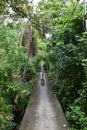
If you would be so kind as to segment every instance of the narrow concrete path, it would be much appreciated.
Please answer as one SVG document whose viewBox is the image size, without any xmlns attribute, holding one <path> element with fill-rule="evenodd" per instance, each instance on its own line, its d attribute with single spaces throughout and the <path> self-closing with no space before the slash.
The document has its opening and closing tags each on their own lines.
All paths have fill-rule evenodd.
<svg viewBox="0 0 87 130">
<path fill-rule="evenodd" d="M 44 72 L 45 85 L 43 86 L 41 86 L 41 81 L 40 81 L 42 73 L 41 71 L 38 76 L 37 82 L 35 87 L 34 88 L 33 92 L 29 101 L 29 103 L 25 112 L 25 114 L 19 130 L 69 130 L 67 122 L 63 112 L 60 104 L 55 95 L 51 89 L 46 75 Z"/>
</svg>

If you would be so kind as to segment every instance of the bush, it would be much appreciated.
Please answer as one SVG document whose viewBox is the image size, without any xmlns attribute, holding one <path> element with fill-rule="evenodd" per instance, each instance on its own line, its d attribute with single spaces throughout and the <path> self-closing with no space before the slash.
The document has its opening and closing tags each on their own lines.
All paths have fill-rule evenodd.
<svg viewBox="0 0 87 130">
<path fill-rule="evenodd" d="M 71 104 L 73 105 L 69 107 L 69 111 L 66 112 L 66 116 L 69 122 L 69 123 L 71 130 L 78 130 L 78 129 L 82 130 L 86 130 L 87 126 L 87 117 L 86 117 L 84 112 L 82 112 L 80 106 L 75 106 L 77 105 Z"/>
<path fill-rule="evenodd" d="M 0 53 L 0 129 L 5 130 L 12 130 L 13 128 L 16 130 L 16 126 L 18 122 L 19 124 L 20 118 L 22 119 L 23 114 L 29 99 L 29 97 L 31 93 L 33 85 L 34 84 L 37 72 L 39 69 L 39 61 L 38 57 L 32 58 L 30 58 L 27 69 L 26 74 L 25 81 L 23 84 L 21 81 L 21 76 L 23 72 L 25 63 L 27 58 L 27 48 L 26 48 L 22 46 L 18 48 L 15 43 L 17 42 L 18 38 L 18 36 L 17 31 L 15 27 L 11 28 L 7 24 L 7 26 L 0 27 L 0 48 L 1 46 Z M 16 117 L 19 116 L 18 118 Z"/>
<path fill-rule="evenodd" d="M 71 129 L 72 130 L 76 130 L 80 129 L 83 130 L 87 129 L 87 123 L 86 125 L 87 119 L 87 110 L 86 112 L 87 106 L 87 81 L 86 83 L 87 77 L 87 57 L 86 53 L 87 51 L 87 47 L 86 38 L 84 37 L 80 38 L 79 36 L 77 39 L 78 40 L 77 44 L 72 44 L 70 43 L 66 45 L 63 43 L 58 45 L 54 47 L 54 49 L 49 52 L 49 56 L 47 60 L 49 59 L 49 67 L 48 71 L 49 77 L 56 94 L 57 94 L 58 98 L 60 101 L 62 105 L 63 109 L 67 116 Z M 76 105 L 75 102 L 76 100 L 80 100 L 79 101 Z"/>
</svg>

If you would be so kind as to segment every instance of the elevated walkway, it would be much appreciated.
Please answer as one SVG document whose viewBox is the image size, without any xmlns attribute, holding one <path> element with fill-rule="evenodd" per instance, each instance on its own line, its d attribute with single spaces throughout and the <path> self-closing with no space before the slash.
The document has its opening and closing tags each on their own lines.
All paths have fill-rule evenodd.
<svg viewBox="0 0 87 130">
<path fill-rule="evenodd" d="M 41 86 L 41 79 L 40 81 L 42 74 L 42 72 L 40 72 L 37 79 L 36 86 L 35 86 L 30 98 L 29 102 L 26 109 L 22 122 L 19 130 L 69 130 L 68 124 L 66 120 L 65 116 L 63 112 L 60 104 L 59 101 L 58 101 L 56 96 L 51 89 L 50 84 L 49 86 L 49 82 L 45 73 L 44 74 L 45 83 L 44 86 Z"/>
</svg>

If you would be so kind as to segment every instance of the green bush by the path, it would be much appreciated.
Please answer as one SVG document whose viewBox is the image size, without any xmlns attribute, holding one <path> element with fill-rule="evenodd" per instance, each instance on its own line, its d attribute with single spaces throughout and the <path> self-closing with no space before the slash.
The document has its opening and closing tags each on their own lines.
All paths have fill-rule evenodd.
<svg viewBox="0 0 87 130">
<path fill-rule="evenodd" d="M 74 24 L 76 24 L 76 20 L 72 20 L 70 25 L 74 25 L 69 27 L 67 34 L 64 30 L 62 33 L 62 39 L 61 37 L 59 41 L 57 38 L 57 35 L 59 32 L 56 33 L 54 29 L 54 31 L 56 36 L 54 37 L 52 37 L 50 45 L 49 54 L 47 58 L 45 67 L 48 68 L 48 72 L 51 84 L 52 84 L 53 88 L 55 91 L 66 115 L 67 119 L 69 123 L 70 127 L 71 130 L 86 130 L 87 128 L 87 34 L 85 31 L 83 34 L 82 24 L 80 24 L 77 26 Z M 79 27 L 80 31 L 78 32 L 76 31 L 79 25 Z M 55 46 L 53 41 L 56 41 Z M 81 19 L 78 20 L 81 21 Z M 74 40 L 73 38 L 74 36 Z"/>
<path fill-rule="evenodd" d="M 12 26 L 7 25 L 5 26 L 1 26 L 0 29 L 0 130 L 12 130 L 16 125 L 15 121 L 14 123 L 15 116 L 14 118 L 15 114 L 14 112 L 20 112 L 22 116 L 30 96 L 35 80 L 38 69 L 38 58 L 36 57 L 32 59 L 31 57 L 29 60 L 29 61 L 26 74 L 25 77 L 25 82 L 23 83 L 20 81 L 21 75 L 23 72 L 27 57 L 27 48 L 26 48 L 22 46 L 19 48 L 17 47 L 17 43 L 19 36 L 17 33 L 18 33 L 18 27 L 16 30 L 16 26 L 18 25 Z"/>
<path fill-rule="evenodd" d="M 55 50 L 50 51 L 49 56 L 49 58 L 47 58 L 47 63 L 49 59 L 49 74 L 50 80 L 55 91 L 60 101 L 65 112 L 71 128 L 73 128 L 73 130 L 78 130 L 78 129 L 82 130 L 86 130 L 87 128 L 87 80 L 87 54 L 86 56 L 87 48 L 87 43 L 85 42 L 86 40 L 85 38 L 81 38 L 81 39 L 78 40 L 82 42 L 79 42 L 78 45 L 76 45 L 71 44 L 65 45 L 64 44 L 56 46 L 54 49 Z M 82 39 L 83 39 L 85 40 L 83 41 Z"/>
<path fill-rule="evenodd" d="M 47 2 L 40 3 L 39 6 L 40 11 L 42 11 L 44 15 L 41 19 L 45 25 L 43 29 L 44 33 L 48 33 L 48 28 L 49 30 L 49 34 L 51 34 L 48 40 L 47 50 L 48 54 L 46 58 L 45 67 L 48 72 L 50 80 L 51 83 L 55 92 L 56 93 L 65 113 L 70 126 L 70 130 L 87 130 L 87 35 L 86 31 L 84 34 L 83 21 L 83 12 L 82 5 L 79 1 L 71 0 L 73 1 L 67 0 L 66 2 L 62 1 L 55 1 L 57 0 L 52 1 L 48 0 Z M 49 13 L 48 14 L 47 16 L 44 12 L 45 12 Z M 49 22 L 46 21 L 49 20 Z"/>
</svg>

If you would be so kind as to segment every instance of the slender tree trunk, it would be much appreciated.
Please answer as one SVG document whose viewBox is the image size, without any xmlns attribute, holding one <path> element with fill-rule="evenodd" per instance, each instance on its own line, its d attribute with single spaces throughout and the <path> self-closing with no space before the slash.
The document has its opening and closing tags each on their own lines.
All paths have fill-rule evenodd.
<svg viewBox="0 0 87 130">
<path fill-rule="evenodd" d="M 24 68 L 24 71 L 23 72 L 21 81 L 24 82 L 25 77 L 26 73 L 29 60 L 30 55 L 30 51 L 29 50 L 28 55 Z"/>
<path fill-rule="evenodd" d="M 29 36 L 27 36 L 29 42 L 28 45 L 29 43 L 28 48 L 28 56 L 24 67 L 24 71 L 23 71 L 21 80 L 23 83 L 26 75 L 27 67 L 29 62 L 29 58 L 31 54 L 31 48 L 32 44 L 31 46 L 32 42 L 32 31 L 30 25 L 29 26 L 28 30 L 29 28 L 28 32 L 29 30 Z"/>
</svg>

